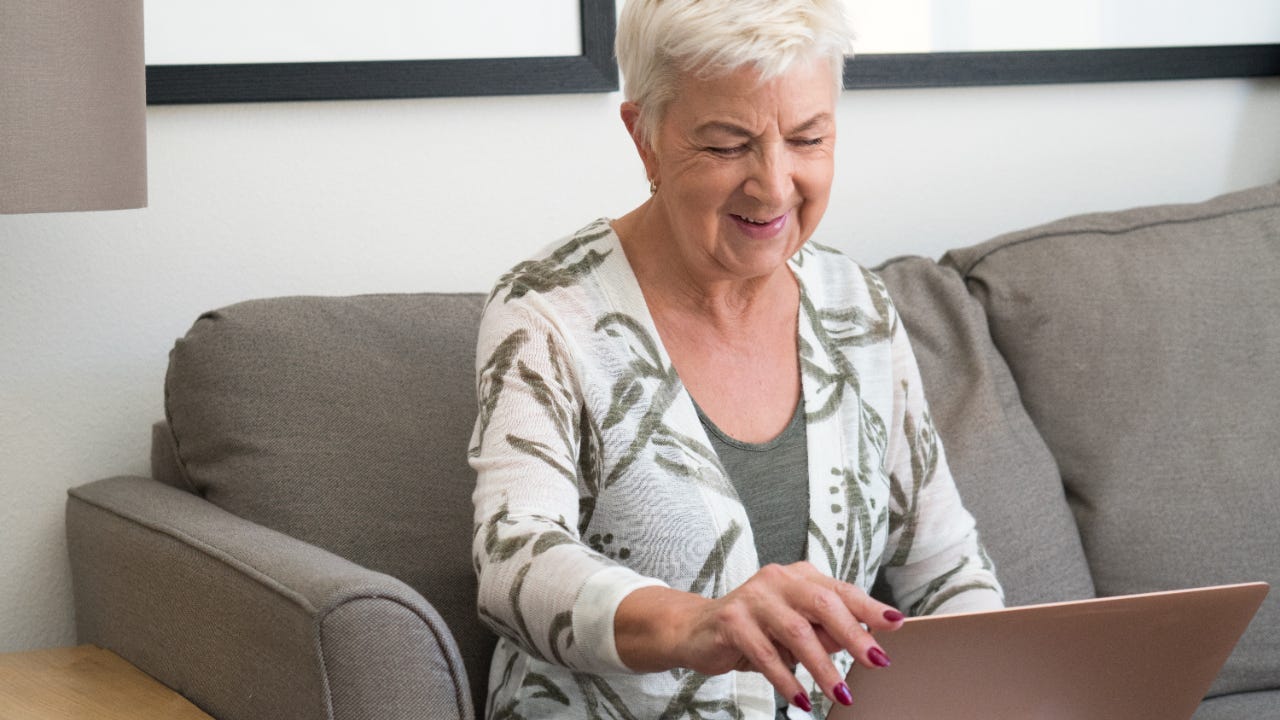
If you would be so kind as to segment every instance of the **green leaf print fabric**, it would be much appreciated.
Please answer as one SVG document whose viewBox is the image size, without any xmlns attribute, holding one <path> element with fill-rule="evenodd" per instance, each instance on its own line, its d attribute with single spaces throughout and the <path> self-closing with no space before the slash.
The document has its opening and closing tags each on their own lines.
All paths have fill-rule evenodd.
<svg viewBox="0 0 1280 720">
<path fill-rule="evenodd" d="M 613 613 L 628 592 L 655 584 L 718 598 L 759 570 L 751 526 L 662 343 L 616 234 L 600 219 L 502 276 L 484 309 L 477 355 L 478 415 L 469 455 L 477 476 L 473 559 L 479 579 L 479 614 L 501 637 L 491 668 L 489 718 L 701 718 L 773 719 L 773 690 L 760 674 L 735 672 L 710 677 L 679 669 L 664 673 L 634 674 L 619 659 L 613 637 Z M 969 514 L 962 508 L 928 412 L 908 341 L 882 282 L 838 252 L 810 243 L 788 264 L 802 287 L 797 321 L 810 469 L 808 560 L 823 572 L 868 589 L 882 570 L 901 606 L 916 614 L 999 607 L 1000 589 Z M 799 673 L 821 718 L 828 703 L 802 668 Z M 846 670 L 851 659 L 843 652 L 834 658 Z"/>
</svg>

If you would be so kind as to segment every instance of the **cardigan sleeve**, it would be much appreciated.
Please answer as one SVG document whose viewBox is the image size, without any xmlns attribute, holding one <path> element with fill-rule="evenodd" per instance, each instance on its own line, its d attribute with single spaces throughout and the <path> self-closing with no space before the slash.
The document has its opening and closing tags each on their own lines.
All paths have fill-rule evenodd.
<svg viewBox="0 0 1280 720">
<path fill-rule="evenodd" d="M 579 458 L 584 449 L 583 424 L 584 402 L 574 358 L 579 356 L 562 330 L 560 316 L 535 295 L 515 300 L 494 299 L 488 304 L 481 322 L 476 362 L 479 411 L 468 455 L 478 478 L 473 497 L 475 523 L 472 552 L 479 583 L 478 606 L 481 618 L 496 632 L 536 658 L 578 670 L 594 672 L 631 672 L 618 657 L 613 634 L 613 618 L 619 602 L 637 588 L 665 583 L 636 574 L 583 544 L 578 528 L 579 502 L 585 488 Z"/>
<path fill-rule="evenodd" d="M 981 545 L 975 521 L 962 504 L 926 403 L 919 370 L 904 328 L 895 313 L 891 352 L 893 356 L 893 416 L 889 430 L 887 454 L 891 486 L 890 533 L 884 559 L 884 573 L 897 601 L 909 615 L 940 614 L 995 609 L 1003 606 L 1003 591 L 995 575 L 991 561 Z"/>
</svg>

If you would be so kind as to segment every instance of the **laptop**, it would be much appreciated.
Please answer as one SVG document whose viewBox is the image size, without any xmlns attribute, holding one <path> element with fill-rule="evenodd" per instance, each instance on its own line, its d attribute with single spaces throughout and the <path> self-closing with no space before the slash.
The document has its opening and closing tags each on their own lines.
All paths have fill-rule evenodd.
<svg viewBox="0 0 1280 720">
<path fill-rule="evenodd" d="M 877 639 L 894 663 L 888 668 L 874 670 L 855 665 L 846 678 L 855 702 L 851 707 L 835 705 L 826 720 L 1189 720 L 1270 589 L 1266 583 L 1249 583 L 1011 608 L 996 611 L 910 618 L 897 631 L 877 634 Z"/>
</svg>

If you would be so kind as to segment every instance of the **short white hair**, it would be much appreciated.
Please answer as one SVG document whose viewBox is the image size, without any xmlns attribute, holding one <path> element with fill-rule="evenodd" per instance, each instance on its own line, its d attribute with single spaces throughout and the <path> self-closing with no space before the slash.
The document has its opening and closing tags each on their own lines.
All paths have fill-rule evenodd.
<svg viewBox="0 0 1280 720">
<path fill-rule="evenodd" d="M 615 51 L 623 77 L 625 98 L 640 107 L 639 134 L 646 144 L 652 137 L 668 105 L 674 98 L 679 74 L 691 71 L 710 78 L 752 65 L 764 82 L 786 73 L 796 61 L 826 58 L 831 64 L 834 77 L 833 93 L 843 89 L 843 62 L 854 38 L 844 15 L 842 0 L 627 0 L 619 21 Z"/>
</svg>

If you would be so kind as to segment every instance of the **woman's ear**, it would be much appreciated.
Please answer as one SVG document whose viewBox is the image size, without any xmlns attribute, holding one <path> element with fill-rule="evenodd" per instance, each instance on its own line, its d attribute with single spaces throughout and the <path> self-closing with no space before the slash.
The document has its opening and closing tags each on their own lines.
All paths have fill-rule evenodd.
<svg viewBox="0 0 1280 720">
<path fill-rule="evenodd" d="M 638 153 L 645 167 L 646 175 L 651 181 L 656 179 L 658 170 L 656 157 L 651 147 L 651 141 L 644 138 L 640 130 L 640 121 L 641 111 L 639 105 L 628 100 L 621 105 L 620 114 L 626 128 L 634 143 Z"/>
</svg>

